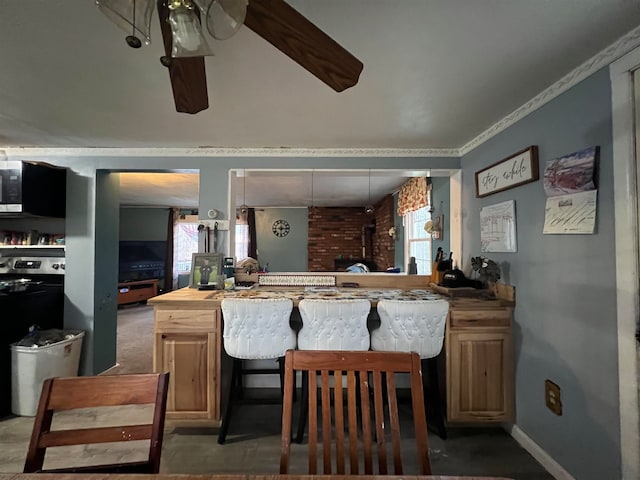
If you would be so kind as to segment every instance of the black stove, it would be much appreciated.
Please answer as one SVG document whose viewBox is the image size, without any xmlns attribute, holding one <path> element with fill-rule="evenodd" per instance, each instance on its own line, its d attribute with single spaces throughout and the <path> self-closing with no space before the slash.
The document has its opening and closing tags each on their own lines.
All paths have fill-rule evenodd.
<svg viewBox="0 0 640 480">
<path fill-rule="evenodd" d="M 23 338 L 28 333 L 30 325 L 37 325 L 40 329 L 63 328 L 64 319 L 64 288 L 65 256 L 64 247 L 0 247 L 0 311 L 4 321 L 0 325 L 2 329 L 0 347 L 0 417 L 11 414 L 11 344 Z"/>
</svg>

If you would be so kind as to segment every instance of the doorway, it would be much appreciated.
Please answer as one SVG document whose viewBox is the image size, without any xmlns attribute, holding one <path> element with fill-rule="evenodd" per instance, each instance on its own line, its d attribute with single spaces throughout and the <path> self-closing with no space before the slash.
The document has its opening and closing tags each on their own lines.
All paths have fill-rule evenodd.
<svg viewBox="0 0 640 480">
<path fill-rule="evenodd" d="M 612 93 L 612 110 L 616 255 L 618 348 L 619 393 L 620 407 L 620 435 L 622 478 L 640 478 L 640 430 L 638 378 L 638 344 L 636 337 L 640 315 L 640 285 L 639 281 L 640 223 L 638 215 L 639 209 L 640 171 L 637 167 L 637 144 L 639 140 L 638 118 L 634 118 L 640 104 L 640 88 L 635 87 L 640 80 L 637 73 L 640 66 L 640 47 L 610 65 L 610 74 Z"/>
<path fill-rule="evenodd" d="M 180 217 L 197 217 L 199 198 L 199 171 L 189 172 L 146 171 L 142 172 L 118 171 L 119 191 L 119 220 L 118 305 L 116 327 L 116 365 L 111 371 L 115 373 L 143 373 L 152 371 L 153 327 L 153 307 L 146 305 L 147 297 L 163 293 L 177 287 L 181 269 L 187 272 L 190 268 L 191 256 L 190 246 L 179 233 L 185 233 L 179 228 Z M 157 291 L 145 294 L 140 289 L 150 282 L 157 283 Z M 195 235 L 195 247 L 197 252 L 198 234 L 196 230 Z M 120 299 L 128 294 L 128 299 Z"/>
</svg>

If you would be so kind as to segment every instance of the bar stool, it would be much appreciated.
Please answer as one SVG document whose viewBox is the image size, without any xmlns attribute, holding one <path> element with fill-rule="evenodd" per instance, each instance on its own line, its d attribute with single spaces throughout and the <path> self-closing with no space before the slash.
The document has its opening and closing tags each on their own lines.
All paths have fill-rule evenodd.
<svg viewBox="0 0 640 480">
<path fill-rule="evenodd" d="M 298 306 L 302 322 L 302 326 L 298 333 L 298 350 L 344 350 L 367 351 L 370 347 L 370 335 L 367 325 L 367 319 L 371 309 L 370 300 L 362 299 L 302 299 Z M 303 439 L 308 412 L 308 375 L 303 371 L 302 382 L 302 399 L 296 442 L 301 443 Z"/>
<path fill-rule="evenodd" d="M 280 298 L 276 299 L 224 298 L 221 303 L 223 318 L 223 348 L 233 360 L 231 383 L 228 393 L 227 401 L 218 436 L 218 443 L 222 445 L 225 441 L 234 404 L 239 403 L 242 386 L 242 376 L 252 374 L 268 374 L 279 373 L 281 392 L 283 392 L 284 356 L 287 349 L 296 349 L 296 332 L 290 327 L 290 318 L 293 307 L 292 299 Z M 278 359 L 279 369 L 243 369 L 243 360 L 259 360 L 262 359 Z"/>
<path fill-rule="evenodd" d="M 380 300 L 377 305 L 377 309 L 380 319 L 380 327 L 371 332 L 371 348 L 375 351 L 388 351 L 415 352 L 420 355 L 423 373 L 424 399 L 429 405 L 427 412 L 428 418 L 431 411 L 436 430 L 441 438 L 446 439 L 446 432 L 439 388 L 437 357 L 442 349 L 449 303 L 445 300 L 406 301 L 392 300 Z"/>
</svg>

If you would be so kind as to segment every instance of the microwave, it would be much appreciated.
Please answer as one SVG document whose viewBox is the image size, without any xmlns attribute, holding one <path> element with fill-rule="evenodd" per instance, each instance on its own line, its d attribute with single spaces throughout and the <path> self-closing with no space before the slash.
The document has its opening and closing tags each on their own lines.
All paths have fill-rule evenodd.
<svg viewBox="0 0 640 480">
<path fill-rule="evenodd" d="M 17 161 L 0 161 L 0 216 L 4 217 L 37 216 L 64 218 L 66 210 L 66 169 L 39 162 Z"/>
</svg>

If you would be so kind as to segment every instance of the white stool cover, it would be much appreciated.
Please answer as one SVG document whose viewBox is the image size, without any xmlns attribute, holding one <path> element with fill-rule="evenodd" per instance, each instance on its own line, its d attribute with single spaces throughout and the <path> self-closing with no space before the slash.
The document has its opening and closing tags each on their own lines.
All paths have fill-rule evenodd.
<svg viewBox="0 0 640 480">
<path fill-rule="evenodd" d="M 290 325 L 290 318 L 293 307 L 292 299 L 254 299 L 224 298 L 221 303 L 224 324 L 223 333 L 223 341 L 225 350 L 230 357 L 241 359 L 271 359 L 284 356 L 287 349 L 296 349 L 296 334 Z"/>
<path fill-rule="evenodd" d="M 302 350 L 369 350 L 370 342 L 370 336 L 367 326 L 367 318 L 371 309 L 370 301 L 363 299 L 333 299 L 329 300 L 315 299 L 304 299 L 299 302 L 299 307 L 302 323 L 302 327 L 298 334 L 298 348 Z"/>
<path fill-rule="evenodd" d="M 377 309 L 381 323 L 380 328 L 371 331 L 371 342 L 372 350 L 385 351 L 417 352 L 422 359 L 435 357 L 440 353 L 443 344 L 446 320 L 450 304 L 445 300 L 406 301 L 382 300 L 377 303 Z"/>
</svg>

